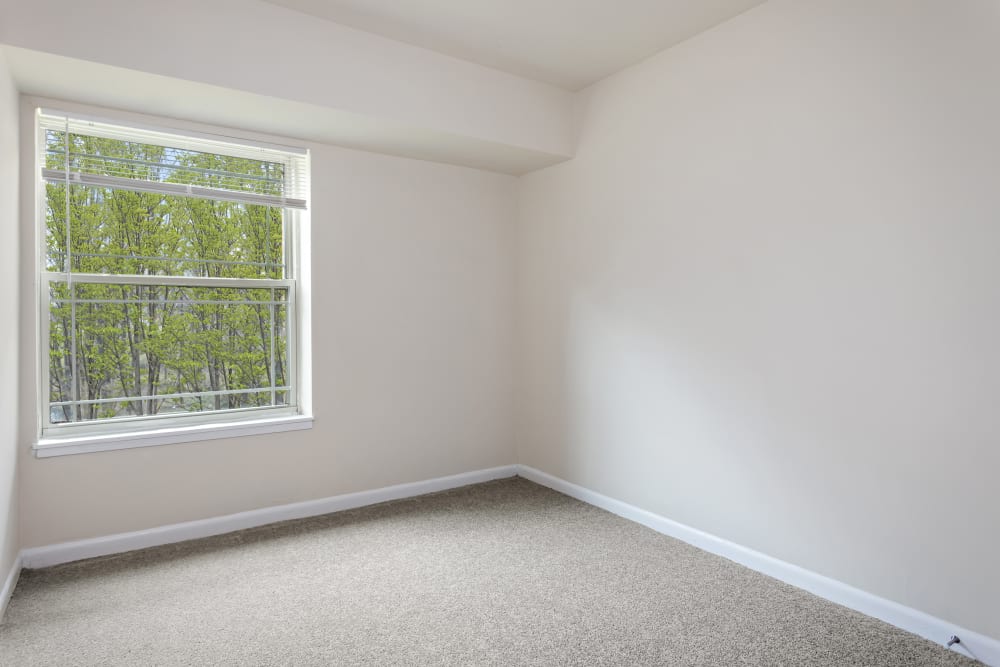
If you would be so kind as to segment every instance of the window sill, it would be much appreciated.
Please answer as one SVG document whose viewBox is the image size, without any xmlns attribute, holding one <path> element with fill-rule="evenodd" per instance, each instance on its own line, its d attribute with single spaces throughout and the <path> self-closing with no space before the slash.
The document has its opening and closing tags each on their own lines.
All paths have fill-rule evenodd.
<svg viewBox="0 0 1000 667">
<path fill-rule="evenodd" d="M 40 458 L 191 442 L 311 429 L 313 421 L 311 416 L 296 415 L 239 422 L 216 423 L 109 434 L 52 438 L 42 438 L 33 447 L 36 458 Z"/>
</svg>

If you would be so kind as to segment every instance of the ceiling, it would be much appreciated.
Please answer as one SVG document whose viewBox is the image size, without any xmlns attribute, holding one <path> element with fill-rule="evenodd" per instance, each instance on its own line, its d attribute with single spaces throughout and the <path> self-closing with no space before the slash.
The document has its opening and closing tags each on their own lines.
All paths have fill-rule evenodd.
<svg viewBox="0 0 1000 667">
<path fill-rule="evenodd" d="M 764 2 L 760 0 L 265 0 L 265 1 L 410 44 L 572 90 L 578 90 Z"/>
</svg>

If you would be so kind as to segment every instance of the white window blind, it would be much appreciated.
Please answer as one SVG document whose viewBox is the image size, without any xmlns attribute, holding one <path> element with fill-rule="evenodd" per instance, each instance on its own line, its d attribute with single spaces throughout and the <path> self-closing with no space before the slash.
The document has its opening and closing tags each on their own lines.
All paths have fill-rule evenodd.
<svg viewBox="0 0 1000 667">
<path fill-rule="evenodd" d="M 52 111 L 40 110 L 39 125 L 45 131 L 63 132 L 70 136 L 87 136 L 107 139 L 127 144 L 142 144 L 167 148 L 159 161 L 136 160 L 123 155 L 89 154 L 71 147 L 45 146 L 42 175 L 48 182 L 68 181 L 78 184 L 131 189 L 139 191 L 191 196 L 263 205 L 305 209 L 308 189 L 307 153 L 286 149 L 282 150 L 208 138 L 116 125 L 94 119 L 63 115 Z M 285 166 L 280 172 L 251 174 L 234 172 L 223 169 L 201 168 L 185 163 L 184 159 L 199 155 L 216 155 L 241 160 Z"/>
</svg>

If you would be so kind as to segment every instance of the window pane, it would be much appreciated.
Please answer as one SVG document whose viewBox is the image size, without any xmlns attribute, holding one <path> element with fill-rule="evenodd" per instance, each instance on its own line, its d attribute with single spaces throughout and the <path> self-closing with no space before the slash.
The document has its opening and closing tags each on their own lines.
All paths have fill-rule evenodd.
<svg viewBox="0 0 1000 667">
<path fill-rule="evenodd" d="M 281 209 L 266 206 L 75 185 L 70 185 L 68 206 L 71 224 L 66 226 L 67 201 L 65 184 L 47 184 L 46 231 L 48 270 L 64 272 L 66 265 L 67 233 L 72 245 L 72 272 L 141 275 L 158 275 L 251 278 L 284 278 L 283 249 L 283 213 Z"/>
<path fill-rule="evenodd" d="M 203 288 L 168 286 L 93 284 L 50 283 L 50 421 L 56 423 L 279 406 L 289 404 L 287 289 Z"/>
</svg>

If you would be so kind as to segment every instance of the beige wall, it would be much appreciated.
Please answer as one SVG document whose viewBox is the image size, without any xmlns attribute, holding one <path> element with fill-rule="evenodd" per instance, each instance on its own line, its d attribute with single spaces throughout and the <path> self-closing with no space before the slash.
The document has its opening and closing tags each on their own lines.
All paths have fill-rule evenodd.
<svg viewBox="0 0 1000 667">
<path fill-rule="evenodd" d="M 931 1 L 897 0 L 774 0 L 591 88 L 581 96 L 580 142 L 575 160 L 522 178 L 518 248 L 519 462 L 991 636 L 1000 638 L 1000 491 L 1000 409 L 1000 14 L 994 0 Z"/>
<path fill-rule="evenodd" d="M 24 547 L 111 534 L 514 463 L 511 425 L 511 259 L 516 180 L 510 176 L 316 145 L 312 149 L 313 402 L 316 419 L 312 431 L 41 459 L 34 459 L 29 450 L 36 418 L 31 403 L 21 409 L 22 526 Z M 22 281 L 23 395 L 34 396 L 32 286 L 30 277 Z M 33 219 L 23 218 L 22 257 L 31 257 Z M 30 142 L 32 121 L 28 115 L 22 135 Z M 22 189 L 30 193 L 31 178 Z"/>
<path fill-rule="evenodd" d="M 19 355 L 17 322 L 18 304 L 17 289 L 5 289 L 0 296 L 0 587 L 10 571 L 18 552 L 17 420 L 18 398 L 17 368 Z M 18 95 L 8 74 L 6 65 L 0 53 L 0 240 L 0 285 L 18 285 L 18 138 Z"/>
</svg>

